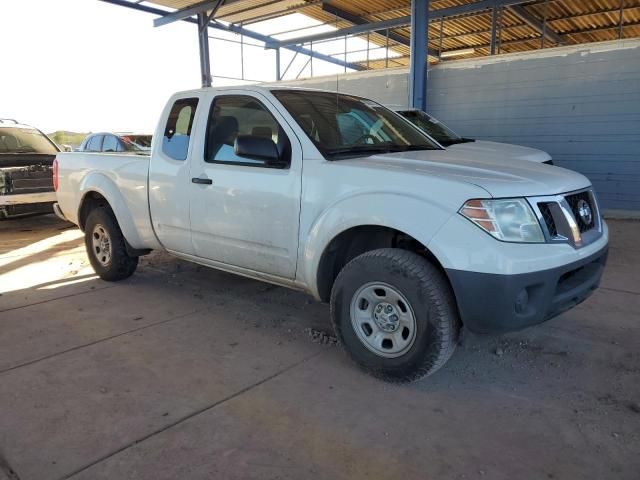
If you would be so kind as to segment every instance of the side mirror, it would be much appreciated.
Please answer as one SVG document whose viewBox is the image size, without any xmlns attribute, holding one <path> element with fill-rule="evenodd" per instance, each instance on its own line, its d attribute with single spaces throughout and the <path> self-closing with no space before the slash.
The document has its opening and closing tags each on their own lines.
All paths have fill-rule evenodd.
<svg viewBox="0 0 640 480">
<path fill-rule="evenodd" d="M 250 135 L 238 135 L 235 141 L 234 148 L 235 154 L 241 157 L 245 157 L 253 159 L 263 160 L 267 165 L 277 168 L 282 168 L 286 165 L 280 158 L 276 144 L 269 138 Z"/>
</svg>

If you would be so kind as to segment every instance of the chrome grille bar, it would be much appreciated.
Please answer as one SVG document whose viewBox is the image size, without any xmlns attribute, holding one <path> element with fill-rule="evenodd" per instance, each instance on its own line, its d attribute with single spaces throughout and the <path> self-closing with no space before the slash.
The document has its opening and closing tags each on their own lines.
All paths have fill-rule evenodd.
<svg viewBox="0 0 640 480">
<path fill-rule="evenodd" d="M 599 210 L 595 196 L 591 188 L 581 190 L 553 196 L 529 197 L 527 199 L 536 215 L 543 231 L 546 241 L 550 243 L 567 243 L 576 248 L 580 248 L 596 241 L 602 234 L 602 223 Z M 573 202 L 576 198 L 586 198 L 593 217 L 592 222 L 588 223 L 576 218 L 577 209 L 572 207 L 568 199 Z"/>
</svg>

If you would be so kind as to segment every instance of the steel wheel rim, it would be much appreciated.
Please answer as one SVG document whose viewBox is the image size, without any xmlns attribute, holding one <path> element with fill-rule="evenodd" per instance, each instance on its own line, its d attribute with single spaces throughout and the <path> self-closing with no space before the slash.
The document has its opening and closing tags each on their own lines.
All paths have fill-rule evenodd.
<svg viewBox="0 0 640 480">
<path fill-rule="evenodd" d="M 96 224 L 93 229 L 91 236 L 92 236 L 92 251 L 95 258 L 101 265 L 106 267 L 110 262 L 112 254 L 111 243 L 110 237 L 106 229 L 101 224 Z"/>
<path fill-rule="evenodd" d="M 372 282 L 364 285 L 357 290 L 351 299 L 350 313 L 352 328 L 361 342 L 369 351 L 383 358 L 394 358 L 404 355 L 412 347 L 416 337 L 417 324 L 415 315 L 410 303 L 400 291 L 388 284 L 380 282 Z"/>
</svg>

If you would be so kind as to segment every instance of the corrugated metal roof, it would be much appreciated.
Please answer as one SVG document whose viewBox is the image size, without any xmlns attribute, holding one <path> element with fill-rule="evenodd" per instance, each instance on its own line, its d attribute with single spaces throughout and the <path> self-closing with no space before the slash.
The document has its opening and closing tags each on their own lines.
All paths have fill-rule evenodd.
<svg viewBox="0 0 640 480">
<path fill-rule="evenodd" d="M 545 22 L 545 28 L 559 35 L 566 45 L 612 40 L 619 38 L 621 29 L 623 38 L 640 37 L 640 0 L 623 0 L 622 30 L 620 26 L 621 0 L 536 0 L 521 5 L 525 12 L 541 22 Z M 489 55 L 492 16 L 489 10 L 431 21 L 429 31 L 429 48 L 444 52 L 472 48 L 476 51 L 463 58 Z M 238 0 L 221 7 L 216 15 L 218 19 L 237 24 L 249 24 L 298 12 L 337 28 L 345 28 L 353 25 L 322 9 L 322 0 Z M 538 49 L 542 47 L 541 33 L 524 20 L 514 9 L 507 7 L 501 10 L 499 25 L 499 53 L 510 53 Z M 411 0 L 329 0 L 329 4 L 369 22 L 385 20 L 409 15 Z M 399 57 L 361 63 L 371 68 L 381 68 L 409 64 L 409 47 L 390 40 L 389 44 Z M 185 8 L 201 0 L 153 0 L 149 2 L 175 9 Z M 431 10 L 475 3 L 475 0 L 431 0 Z M 385 35 L 370 34 L 369 39 L 374 44 L 385 46 L 387 40 Z M 409 41 L 410 31 L 408 27 L 392 29 L 393 33 Z M 557 46 L 549 37 L 545 37 L 544 48 Z"/>
</svg>

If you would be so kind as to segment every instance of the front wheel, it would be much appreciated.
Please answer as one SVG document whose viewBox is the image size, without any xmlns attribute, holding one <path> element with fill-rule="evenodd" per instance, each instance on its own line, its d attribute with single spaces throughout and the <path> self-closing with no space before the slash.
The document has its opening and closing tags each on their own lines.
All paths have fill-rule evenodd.
<svg viewBox="0 0 640 480">
<path fill-rule="evenodd" d="M 129 277 L 135 272 L 139 258 L 128 255 L 124 237 L 110 208 L 106 207 L 98 207 L 90 212 L 85 223 L 85 246 L 91 265 L 100 278 L 107 281 L 118 281 Z"/>
<path fill-rule="evenodd" d="M 352 359 L 368 373 L 388 381 L 408 382 L 433 373 L 446 363 L 454 351 L 460 331 L 460 323 L 454 297 L 444 274 L 426 259 L 412 252 L 388 248 L 371 251 L 358 256 L 343 268 L 333 286 L 331 298 L 331 317 L 339 340 Z"/>
</svg>

